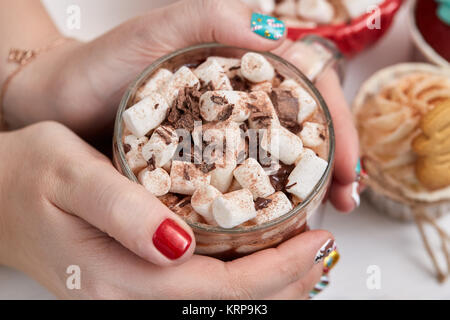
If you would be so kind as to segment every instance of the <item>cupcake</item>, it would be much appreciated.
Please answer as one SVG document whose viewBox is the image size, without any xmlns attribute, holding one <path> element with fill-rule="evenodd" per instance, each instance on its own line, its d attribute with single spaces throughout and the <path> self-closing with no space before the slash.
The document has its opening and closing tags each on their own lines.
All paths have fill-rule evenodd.
<svg viewBox="0 0 450 320">
<path fill-rule="evenodd" d="M 450 211 L 450 70 L 420 63 L 407 63 L 392 66 L 378 72 L 365 82 L 354 100 L 353 111 L 360 138 L 361 156 L 366 174 L 363 178 L 365 184 L 369 187 L 366 194 L 371 203 L 380 211 L 404 220 L 412 220 L 418 211 L 434 218 Z"/>
</svg>

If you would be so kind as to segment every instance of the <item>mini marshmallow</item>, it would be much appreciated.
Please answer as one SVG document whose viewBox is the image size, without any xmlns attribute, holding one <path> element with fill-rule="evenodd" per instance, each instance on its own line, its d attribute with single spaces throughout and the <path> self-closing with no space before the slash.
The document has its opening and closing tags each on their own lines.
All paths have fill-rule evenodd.
<svg viewBox="0 0 450 320">
<path fill-rule="evenodd" d="M 357 18 L 362 15 L 367 13 L 369 8 L 371 8 L 371 6 L 375 6 L 378 5 L 384 1 L 385 0 L 342 0 L 342 2 L 347 11 L 352 18 Z"/>
<path fill-rule="evenodd" d="M 308 148 L 303 148 L 303 150 L 301 156 L 295 161 L 295 165 L 297 165 L 303 157 L 307 156 L 309 157 L 313 157 L 318 155 L 312 149 Z"/>
<path fill-rule="evenodd" d="M 244 55 L 241 60 L 241 72 L 244 77 L 248 80 L 254 83 L 257 83 L 265 81 L 270 81 L 274 78 L 275 74 L 274 68 L 266 58 L 262 55 L 257 53 L 249 52 Z"/>
<path fill-rule="evenodd" d="M 138 138 L 132 134 L 128 134 L 124 139 L 124 146 L 126 153 L 125 157 L 130 168 L 135 174 L 147 166 L 147 162 L 142 155 L 142 147 L 148 142 L 148 138 L 145 136 Z"/>
<path fill-rule="evenodd" d="M 148 165 L 147 161 L 143 158 L 142 153 L 138 150 L 130 150 L 125 156 L 128 165 L 134 174 L 135 174 L 141 170 L 148 166 Z"/>
<path fill-rule="evenodd" d="M 224 70 L 217 60 L 211 59 L 203 63 L 194 70 L 194 74 L 207 85 L 210 81 L 215 90 L 233 90 L 229 79 L 226 74 Z"/>
<path fill-rule="evenodd" d="M 297 28 L 312 29 L 317 27 L 317 23 L 313 22 L 314 21 L 300 20 L 298 19 L 296 14 L 295 12 L 295 16 L 291 16 L 283 15 L 278 18 L 283 21 L 287 26 L 293 28 Z"/>
<path fill-rule="evenodd" d="M 212 60 L 214 60 L 218 62 L 223 69 L 225 73 L 228 77 L 230 79 L 234 78 L 236 76 L 241 76 L 240 70 L 241 66 L 241 61 L 240 59 L 232 58 L 219 57 L 215 56 L 212 56 L 207 59 L 207 61 Z"/>
<path fill-rule="evenodd" d="M 243 0 L 246 4 L 252 8 L 262 12 L 265 13 L 271 13 L 274 11 L 275 7 L 275 0 Z"/>
<path fill-rule="evenodd" d="M 137 150 L 141 151 L 142 146 L 143 146 L 148 142 L 148 138 L 145 136 L 138 138 L 136 136 L 132 135 L 126 135 L 124 139 L 124 145 L 128 145 L 131 151 L 132 150 Z"/>
<path fill-rule="evenodd" d="M 177 149 L 178 145 L 178 136 L 175 130 L 168 126 L 159 126 L 153 133 L 150 139 L 146 145 L 142 149 L 142 154 L 145 160 L 148 161 L 153 157 L 154 165 L 157 167 L 162 167 L 169 163 L 173 157 Z"/>
<path fill-rule="evenodd" d="M 316 185 L 320 180 L 322 176 L 326 170 L 328 165 L 327 161 L 324 160 L 316 156 L 311 150 L 305 149 L 305 150 L 297 162 L 296 166 L 289 176 L 287 184 L 286 189 L 289 193 L 293 194 L 302 200 L 305 200 L 312 191 Z"/>
<path fill-rule="evenodd" d="M 252 129 L 257 129 L 280 126 L 280 122 L 276 111 L 274 107 L 270 98 L 266 92 L 261 91 L 250 92 L 249 97 L 250 101 L 248 105 L 251 112 L 249 119 L 249 127 Z"/>
<path fill-rule="evenodd" d="M 203 185 L 194 192 L 191 199 L 191 204 L 194 209 L 198 214 L 202 215 L 206 222 L 211 225 L 215 225 L 216 223 L 213 216 L 212 209 L 212 204 L 215 198 L 223 194 L 214 187 L 210 185 Z"/>
<path fill-rule="evenodd" d="M 264 199 L 259 199 L 256 203 L 258 207 L 258 202 L 263 202 L 263 208 L 258 210 L 256 217 L 252 220 L 257 224 L 262 224 L 270 221 L 282 216 L 290 211 L 293 207 L 291 202 L 283 192 L 279 191 Z"/>
<path fill-rule="evenodd" d="M 211 177 L 210 174 L 205 173 L 200 170 L 195 164 L 191 163 L 174 160 L 172 162 L 172 166 L 170 175 L 171 181 L 171 185 L 170 192 L 182 194 L 187 195 L 191 195 L 200 187 L 205 184 L 210 184 Z"/>
<path fill-rule="evenodd" d="M 302 0 L 298 2 L 297 11 L 300 16 L 307 19 L 318 23 L 325 24 L 330 24 L 334 16 L 334 9 L 332 5 L 328 1 L 324 0 Z"/>
<path fill-rule="evenodd" d="M 225 122 L 208 123 L 202 126 L 203 130 L 202 139 L 209 144 L 213 143 L 218 146 L 219 144 L 223 153 L 223 145 L 224 141 L 226 142 L 225 149 L 226 147 L 225 153 L 226 157 L 230 157 L 236 159 L 238 150 L 242 146 L 243 140 L 241 134 L 240 124 L 233 121 Z M 221 158 L 225 159 L 222 154 Z M 203 150 L 205 156 L 205 151 L 207 150 Z"/>
<path fill-rule="evenodd" d="M 254 158 L 250 158 L 245 160 L 243 164 L 237 167 L 234 171 L 234 176 L 241 186 L 251 191 L 255 200 L 259 197 L 266 197 L 274 193 L 275 191 L 270 181 L 269 176 L 265 172 L 261 165 Z"/>
<path fill-rule="evenodd" d="M 155 93 L 149 96 L 148 96 L 133 106 L 124 111 L 123 115 L 123 119 L 127 128 L 138 138 L 145 136 L 150 131 L 159 126 L 165 119 L 169 106 L 164 98 L 159 93 Z"/>
<path fill-rule="evenodd" d="M 191 70 L 187 66 L 183 66 L 174 73 L 172 77 L 167 83 L 164 91 L 164 95 L 166 99 L 169 106 L 171 106 L 178 95 L 179 94 L 179 90 L 183 89 L 187 87 L 194 87 L 199 88 L 200 84 L 199 80 Z"/>
<path fill-rule="evenodd" d="M 292 95 L 299 100 L 299 111 L 297 121 L 301 123 L 308 119 L 316 112 L 317 108 L 317 104 L 313 97 L 299 84 L 295 80 L 289 79 L 284 81 L 280 84 L 280 88 L 282 89 L 291 91 Z"/>
<path fill-rule="evenodd" d="M 280 127 L 269 128 L 269 129 L 264 131 L 262 140 L 261 141 L 261 147 L 265 150 L 271 154 L 271 156 L 282 161 L 284 163 L 288 165 L 292 165 L 301 154 L 303 150 L 303 144 L 301 139 L 297 136 L 284 127 L 280 126 Z"/>
<path fill-rule="evenodd" d="M 269 165 L 265 166 L 263 166 L 263 168 L 265 172 L 268 176 L 273 175 L 277 173 L 281 167 L 279 161 L 271 161 L 270 163 L 270 167 Z"/>
<path fill-rule="evenodd" d="M 190 202 L 192 198 L 188 197 L 185 197 L 185 198 L 178 202 L 170 208 L 174 213 L 191 223 L 204 223 L 206 222 L 203 217 L 196 212 L 193 208 Z"/>
<path fill-rule="evenodd" d="M 155 168 L 157 169 L 151 171 L 147 168 L 139 172 L 138 179 L 139 181 L 145 188 L 147 190 L 155 196 L 159 197 L 164 195 L 168 193 L 170 189 L 171 185 L 171 180 L 169 174 L 165 170 L 160 168 Z"/>
<path fill-rule="evenodd" d="M 203 141 L 207 142 L 207 146 L 202 150 L 204 159 L 215 162 L 215 168 L 210 172 L 211 176 L 211 185 L 212 185 L 222 192 L 226 192 L 228 189 L 233 179 L 233 172 L 237 165 L 237 158 L 239 150 L 245 142 L 241 136 L 240 125 L 234 121 L 228 122 L 209 123 L 203 126 L 204 133 L 202 137 Z M 215 153 L 220 151 L 220 154 Z"/>
<path fill-rule="evenodd" d="M 242 122 L 248 119 L 250 115 L 250 111 L 247 106 L 248 96 L 245 92 L 231 91 L 225 91 L 221 90 L 219 91 L 208 91 L 203 94 L 200 99 L 200 108 L 201 116 L 207 121 L 225 121 L 229 119 L 236 122 Z"/>
<path fill-rule="evenodd" d="M 270 94 L 273 88 L 273 85 L 271 81 L 265 81 L 259 83 L 253 84 L 250 86 L 250 90 L 253 91 L 263 91 L 269 94 Z"/>
<path fill-rule="evenodd" d="M 325 126 L 319 123 L 311 122 L 306 122 L 303 124 L 303 128 L 299 135 L 304 145 L 305 146 L 309 148 L 316 148 L 318 147 L 325 142 Z"/>
<path fill-rule="evenodd" d="M 234 170 L 237 165 L 236 159 L 230 156 L 225 159 L 224 163 L 220 165 L 216 165 L 215 169 L 211 171 L 211 185 L 217 188 L 220 192 L 224 193 L 229 189 L 234 177 Z"/>
<path fill-rule="evenodd" d="M 138 90 L 137 95 L 137 99 L 141 100 L 152 93 L 161 91 L 169 80 L 170 80 L 173 75 L 173 73 L 165 68 L 161 68 L 147 81 L 145 85 Z"/>
<path fill-rule="evenodd" d="M 213 216 L 215 220 L 220 227 L 229 229 L 237 226 L 256 217 L 256 212 L 253 201 L 252 193 L 247 188 L 216 197 L 212 205 Z"/>
<path fill-rule="evenodd" d="M 228 193 L 231 192 L 243 189 L 242 187 L 237 180 L 233 177 L 231 184 L 227 191 Z"/>
<path fill-rule="evenodd" d="M 275 7 L 275 11 L 274 11 L 277 15 L 278 16 L 283 16 L 296 18 L 297 5 L 296 0 L 284 0 L 284 1 L 280 3 Z M 282 19 L 281 19 L 281 20 L 285 21 Z"/>
<path fill-rule="evenodd" d="M 163 166 L 162 167 L 163 169 L 170 174 L 171 170 L 172 162 L 172 160 L 168 162 Z"/>
</svg>

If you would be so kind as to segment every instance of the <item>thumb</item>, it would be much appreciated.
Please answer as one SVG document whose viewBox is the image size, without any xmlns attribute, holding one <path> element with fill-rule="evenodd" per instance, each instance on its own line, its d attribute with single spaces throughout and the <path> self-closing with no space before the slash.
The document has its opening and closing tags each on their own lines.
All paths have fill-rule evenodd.
<svg viewBox="0 0 450 320">
<path fill-rule="evenodd" d="M 171 211 L 140 185 L 132 182 L 120 174 L 109 164 L 104 161 L 99 164 L 90 164 L 88 168 L 76 172 L 70 180 L 62 185 L 58 193 L 63 195 L 58 202 L 58 207 L 81 218 L 114 238 L 127 248 L 146 260 L 160 266 L 165 266 L 181 264 L 191 257 L 195 248 L 195 240 L 192 230 L 181 218 Z"/>
<path fill-rule="evenodd" d="M 188 0 L 178 2 L 162 9 L 163 22 L 164 27 L 152 28 L 148 30 L 153 38 L 159 35 L 175 49 L 206 42 L 216 42 L 228 45 L 247 48 L 252 50 L 267 51 L 272 50 L 279 46 L 285 38 L 286 30 L 284 23 L 276 18 L 256 13 L 239 0 Z M 167 37 L 169 30 L 171 37 Z"/>
</svg>

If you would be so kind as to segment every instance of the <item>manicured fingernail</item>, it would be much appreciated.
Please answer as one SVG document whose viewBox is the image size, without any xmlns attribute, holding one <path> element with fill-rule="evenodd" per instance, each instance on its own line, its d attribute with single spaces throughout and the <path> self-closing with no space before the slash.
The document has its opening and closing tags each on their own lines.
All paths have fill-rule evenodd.
<svg viewBox="0 0 450 320">
<path fill-rule="evenodd" d="M 356 177 L 356 181 L 360 181 L 359 180 L 361 176 L 361 168 L 362 170 L 361 164 L 361 160 L 358 158 L 357 164 L 355 169 Z"/>
<path fill-rule="evenodd" d="M 174 221 L 170 219 L 165 219 L 158 228 L 153 236 L 153 242 L 155 246 L 163 255 L 172 260 L 178 259 L 186 252 L 190 245 L 192 241 L 191 236 Z"/>
<path fill-rule="evenodd" d="M 330 253 L 324 260 L 324 267 L 323 271 L 324 273 L 328 273 L 331 269 L 333 269 L 338 262 L 340 258 L 340 255 L 336 248 L 335 250 Z"/>
<path fill-rule="evenodd" d="M 274 17 L 257 13 L 253 13 L 251 19 L 251 30 L 255 33 L 267 39 L 273 40 L 277 40 L 283 37 L 285 30 L 285 24 L 280 20 Z"/>
<path fill-rule="evenodd" d="M 354 202 L 356 208 L 360 206 L 360 202 L 359 187 L 359 183 L 360 182 L 356 181 L 352 183 L 352 195 L 351 195 Z"/>
<path fill-rule="evenodd" d="M 310 292 L 309 294 L 309 298 L 311 299 L 324 290 L 329 284 L 329 277 L 325 274 L 321 276 L 320 280 Z"/>
<path fill-rule="evenodd" d="M 333 252 L 336 248 L 336 244 L 334 240 L 333 239 L 329 239 L 319 250 L 316 254 L 314 261 L 315 264 L 319 263 L 321 261 Z"/>
</svg>

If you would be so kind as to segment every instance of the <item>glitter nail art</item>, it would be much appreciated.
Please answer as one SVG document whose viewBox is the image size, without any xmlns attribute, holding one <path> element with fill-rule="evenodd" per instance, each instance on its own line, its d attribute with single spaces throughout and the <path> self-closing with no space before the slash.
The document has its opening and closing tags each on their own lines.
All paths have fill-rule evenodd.
<svg viewBox="0 0 450 320">
<path fill-rule="evenodd" d="M 332 252 L 336 249 L 336 244 L 334 240 L 330 239 L 320 248 L 315 257 L 314 262 L 316 264 L 323 260 L 326 257 Z"/>
<path fill-rule="evenodd" d="M 340 255 L 337 250 L 332 251 L 327 257 L 324 258 L 324 263 L 323 261 L 324 267 L 323 272 L 326 273 L 327 273 L 336 266 L 340 258 Z"/>
<path fill-rule="evenodd" d="M 267 39 L 273 40 L 277 40 L 283 37 L 286 28 L 284 23 L 280 20 L 274 17 L 257 13 L 253 13 L 251 19 L 251 30 L 255 33 Z"/>
<path fill-rule="evenodd" d="M 322 291 L 329 285 L 329 277 L 325 274 L 321 276 L 320 280 L 310 292 L 309 295 L 310 300 L 312 298 L 313 298 Z"/>
<path fill-rule="evenodd" d="M 357 180 L 359 180 L 361 176 L 361 161 L 362 160 L 358 159 L 357 164 L 355 170 L 357 178 Z"/>
</svg>

